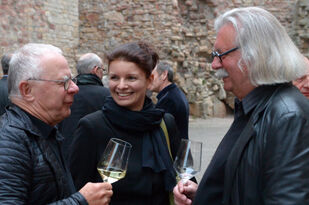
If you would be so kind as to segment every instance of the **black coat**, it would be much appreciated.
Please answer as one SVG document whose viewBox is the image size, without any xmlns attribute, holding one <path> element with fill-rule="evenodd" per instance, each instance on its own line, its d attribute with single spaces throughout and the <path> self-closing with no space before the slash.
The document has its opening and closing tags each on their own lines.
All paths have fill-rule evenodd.
<svg viewBox="0 0 309 205">
<path fill-rule="evenodd" d="M 96 168 L 103 152 L 110 138 L 114 137 L 122 139 L 131 143 L 132 147 L 131 154 L 129 160 L 127 172 L 125 178 L 113 184 L 113 193 L 110 205 L 168 205 L 168 193 L 164 187 L 163 177 L 161 173 L 154 173 L 151 169 L 142 167 L 142 154 L 143 142 L 142 138 L 145 133 L 139 132 L 133 132 L 129 130 L 124 130 L 114 126 L 113 123 L 103 116 L 102 110 L 101 110 L 83 117 L 80 121 L 78 128 L 74 134 L 75 136 L 72 146 L 72 150 L 70 160 L 70 168 L 76 188 L 82 187 L 87 182 L 101 182 L 102 180 Z M 179 143 L 180 138 L 177 135 L 178 132 L 172 115 L 166 114 L 165 120 L 167 127 L 171 144 L 172 155 L 175 156 Z"/>
<path fill-rule="evenodd" d="M 63 167 L 59 162 L 55 153 L 51 145 L 51 137 L 44 136 L 32 122 L 27 114 L 22 110 L 16 106 L 12 105 L 1 118 L 0 125 L 0 204 L 28 204 L 43 205 L 51 203 L 54 204 L 88 204 L 83 196 L 78 192 L 74 193 L 75 189 L 72 182 L 68 178 L 68 173 L 64 173 Z"/>
<path fill-rule="evenodd" d="M 249 134 L 244 135 L 239 137 L 229 156 L 225 166 L 224 189 L 224 204 L 237 205 L 270 205 L 274 204 L 279 205 L 309 205 L 309 101 L 292 84 L 280 84 L 282 85 L 269 86 L 265 89 L 273 89 L 273 92 L 264 92 L 272 95 L 265 94 L 260 100 L 252 115 L 253 126 L 249 126 Z M 199 187 L 194 204 L 203 204 L 203 189 L 207 189 L 211 187 Z"/>
<path fill-rule="evenodd" d="M 176 124 L 178 128 L 179 132 L 181 138 L 188 139 L 188 135 L 189 115 L 189 105 L 185 95 L 176 85 L 177 84 L 172 83 L 159 92 L 157 96 L 158 101 L 156 105 L 157 108 L 160 108 L 166 110 L 164 111 L 171 114 L 174 116 Z"/>
<path fill-rule="evenodd" d="M 83 74 L 78 76 L 77 77 L 77 84 L 79 88 L 79 92 L 74 96 L 74 101 L 71 107 L 71 115 L 67 118 L 62 121 L 58 126 L 58 127 L 64 138 L 62 145 L 62 150 L 66 159 L 70 152 L 69 147 L 72 142 L 73 138 L 73 134 L 77 126 L 79 120 L 86 115 L 101 109 L 102 106 L 105 100 L 105 97 L 110 95 L 109 89 L 105 88 L 100 80 L 96 75 L 90 74 Z"/>
<path fill-rule="evenodd" d="M 9 104 L 8 93 L 7 76 L 3 76 L 3 77 L 0 81 L 0 115 L 2 115 L 5 111 L 5 107 Z"/>
</svg>

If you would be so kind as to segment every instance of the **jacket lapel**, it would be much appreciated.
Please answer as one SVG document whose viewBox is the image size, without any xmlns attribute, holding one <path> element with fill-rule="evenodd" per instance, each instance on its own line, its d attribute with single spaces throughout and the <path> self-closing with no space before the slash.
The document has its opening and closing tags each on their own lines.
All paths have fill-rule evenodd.
<svg viewBox="0 0 309 205">
<path fill-rule="evenodd" d="M 223 199 L 223 204 L 226 205 L 230 204 L 230 198 L 232 191 L 233 186 L 235 179 L 237 169 L 239 164 L 241 160 L 242 155 L 248 143 L 253 136 L 254 130 L 254 126 L 256 123 L 258 119 L 260 113 L 266 109 L 268 103 L 271 102 L 271 98 L 276 95 L 279 89 L 280 91 L 280 86 L 278 86 L 270 95 L 261 100 L 252 113 L 248 122 L 241 134 L 236 142 L 229 155 L 225 166 L 224 188 Z"/>
</svg>

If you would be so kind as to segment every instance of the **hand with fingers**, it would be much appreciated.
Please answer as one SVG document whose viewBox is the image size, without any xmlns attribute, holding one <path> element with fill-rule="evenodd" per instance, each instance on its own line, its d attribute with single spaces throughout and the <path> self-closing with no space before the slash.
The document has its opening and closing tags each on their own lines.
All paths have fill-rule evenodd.
<svg viewBox="0 0 309 205">
<path fill-rule="evenodd" d="M 88 183 L 83 187 L 81 188 L 79 192 L 84 196 L 87 201 L 89 205 L 108 205 L 110 201 L 113 194 L 112 187 L 113 186 L 109 183 Z"/>
<path fill-rule="evenodd" d="M 195 196 L 196 190 L 197 192 L 198 185 L 194 182 L 190 180 L 189 180 L 184 183 L 181 181 L 180 180 L 176 186 L 175 186 L 173 190 L 174 196 L 175 205 L 191 205 Z"/>
</svg>

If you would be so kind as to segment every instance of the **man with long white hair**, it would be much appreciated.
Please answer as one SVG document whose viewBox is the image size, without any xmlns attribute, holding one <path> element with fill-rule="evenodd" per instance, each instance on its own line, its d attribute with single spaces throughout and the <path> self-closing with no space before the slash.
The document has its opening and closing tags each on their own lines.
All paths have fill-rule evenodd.
<svg viewBox="0 0 309 205">
<path fill-rule="evenodd" d="M 89 204 L 97 204 L 108 205 L 112 192 L 110 183 L 88 183 L 76 193 L 71 175 L 61 153 L 60 146 L 62 138 L 55 125 L 70 115 L 70 107 L 73 102 L 73 96 L 78 92 L 78 88 L 72 75 L 67 62 L 60 49 L 51 45 L 43 44 L 26 44 L 14 53 L 11 59 L 8 80 L 8 90 L 10 99 L 12 103 L 6 110 L 0 120 L 0 204 L 33 204 L 37 205 L 54 204 L 82 205 Z"/>
<path fill-rule="evenodd" d="M 179 205 L 200 204 L 248 205 L 279 204 L 309 204 L 309 102 L 291 82 L 306 73 L 306 66 L 303 56 L 292 42 L 284 28 L 274 16 L 265 10 L 257 7 L 249 7 L 230 10 L 218 17 L 215 23 L 215 27 L 217 34 L 214 46 L 212 67 L 223 80 L 225 90 L 230 91 L 236 96 L 235 105 L 234 121 L 219 145 L 199 185 L 191 181 L 184 184 L 180 181 L 174 189 L 175 203 Z"/>
</svg>

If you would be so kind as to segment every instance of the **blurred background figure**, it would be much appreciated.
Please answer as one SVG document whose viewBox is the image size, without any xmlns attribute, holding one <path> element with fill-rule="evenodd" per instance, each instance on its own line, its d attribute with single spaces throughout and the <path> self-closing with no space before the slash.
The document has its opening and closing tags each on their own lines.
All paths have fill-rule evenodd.
<svg viewBox="0 0 309 205">
<path fill-rule="evenodd" d="M 8 89 L 7 80 L 9 68 L 9 65 L 12 54 L 4 54 L 2 58 L 1 59 L 1 63 L 3 74 L 3 76 L 1 80 L 0 81 L 0 115 L 1 115 L 5 112 L 5 108 L 9 103 L 10 102 L 8 96 Z"/>
<path fill-rule="evenodd" d="M 293 83 L 302 93 L 304 95 L 308 98 L 309 98 L 309 59 L 307 58 L 305 58 L 307 65 L 307 74 L 300 78 L 294 81 L 293 82 Z"/>
<path fill-rule="evenodd" d="M 152 72 L 153 78 L 153 82 L 149 90 L 158 93 L 157 98 L 158 100 L 156 106 L 158 108 L 164 109 L 168 113 L 172 114 L 174 116 L 178 129 L 180 133 L 179 134 L 181 138 L 188 139 L 188 134 L 189 112 L 189 105 L 185 95 L 177 86 L 174 82 L 173 79 L 174 74 L 173 70 L 171 66 L 165 63 L 160 62 Z"/>
<path fill-rule="evenodd" d="M 64 154 L 65 159 L 67 159 L 68 154 L 70 151 L 70 145 L 73 139 L 73 133 L 77 126 L 78 122 L 83 116 L 101 109 L 102 106 L 105 100 L 105 97 L 109 95 L 109 90 L 103 86 L 102 79 L 104 71 L 103 66 L 102 59 L 97 55 L 93 53 L 88 53 L 81 56 L 78 61 L 76 68 L 78 73 L 77 80 L 77 86 L 79 87 L 79 91 L 74 97 L 74 101 L 71 107 L 71 115 L 60 123 L 58 127 L 64 137 L 64 140 L 62 146 L 62 150 Z"/>
</svg>

